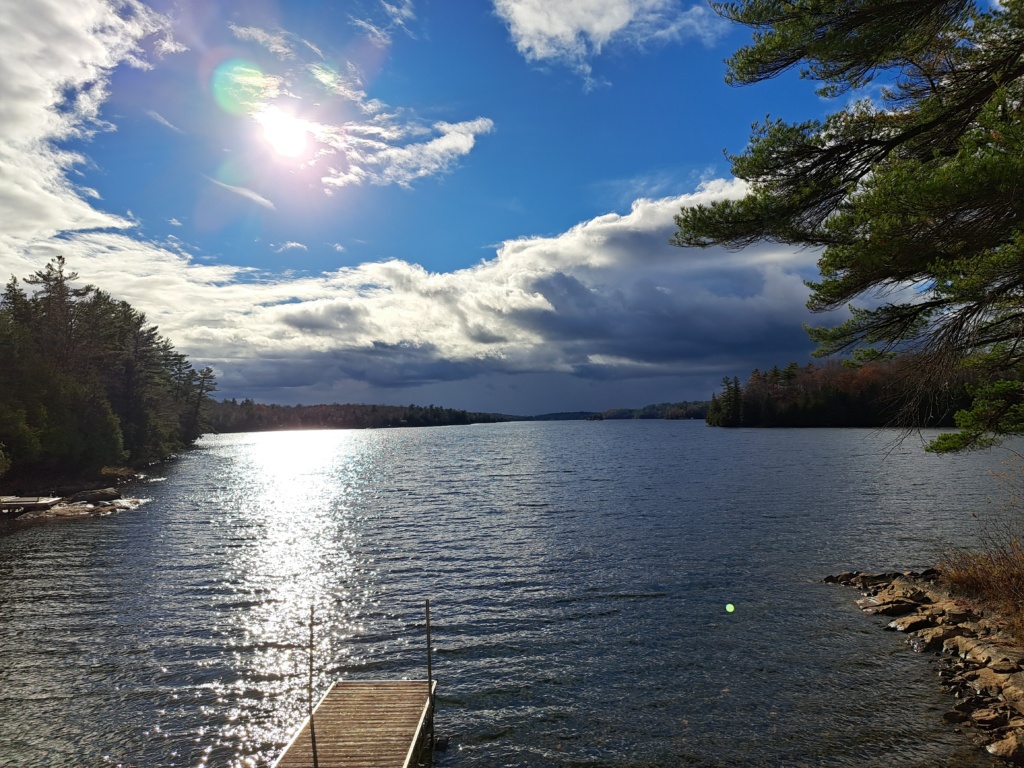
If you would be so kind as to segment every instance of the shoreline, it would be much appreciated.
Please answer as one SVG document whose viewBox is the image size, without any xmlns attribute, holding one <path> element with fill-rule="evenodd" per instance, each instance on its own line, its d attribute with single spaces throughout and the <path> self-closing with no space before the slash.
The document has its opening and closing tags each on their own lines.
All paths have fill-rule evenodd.
<svg viewBox="0 0 1024 768">
<path fill-rule="evenodd" d="M 8 475 L 0 477 L 0 495 L 31 496 L 39 496 L 41 491 L 47 491 L 50 496 L 58 496 L 62 498 L 69 498 L 83 492 L 105 490 L 111 488 L 117 488 L 144 476 L 137 470 L 125 467 L 105 469 L 94 474 L 80 475 L 44 474 Z"/>
<path fill-rule="evenodd" d="M 91 517 L 103 516 L 119 512 L 138 508 L 142 503 L 141 499 L 123 497 L 114 486 L 96 489 L 83 490 L 62 497 L 50 506 L 41 508 L 15 507 L 8 509 L 0 509 L 0 521 L 16 521 L 21 522 L 41 519 Z"/>
<path fill-rule="evenodd" d="M 933 653 L 941 688 L 957 700 L 942 718 L 988 753 L 1015 765 L 1024 765 L 1024 648 L 1003 632 L 1005 624 L 999 617 L 951 595 L 940 583 L 940 573 L 932 568 L 921 572 L 864 573 L 856 571 L 825 577 L 824 582 L 857 589 L 863 596 L 855 602 L 865 614 L 890 618 L 884 629 L 906 635 L 906 641 L 916 653 Z"/>
</svg>

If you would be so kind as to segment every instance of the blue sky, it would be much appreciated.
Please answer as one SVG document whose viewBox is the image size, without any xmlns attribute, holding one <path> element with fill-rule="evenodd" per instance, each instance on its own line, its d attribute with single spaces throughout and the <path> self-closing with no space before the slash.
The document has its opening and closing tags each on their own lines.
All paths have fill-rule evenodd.
<svg viewBox="0 0 1024 768">
<path fill-rule="evenodd" d="M 0 29 L 0 270 L 23 278 L 60 252 L 84 280 L 134 304 L 198 365 L 213 365 L 224 396 L 283 403 L 348 402 L 419 403 L 518 413 L 600 409 L 708 397 L 721 378 L 809 356 L 803 322 L 819 322 L 803 307 L 817 254 L 778 246 L 689 252 L 667 245 L 680 206 L 742 194 L 722 151 L 742 152 L 753 122 L 769 114 L 791 120 L 819 117 L 834 108 L 795 76 L 741 90 L 724 85 L 724 59 L 749 38 L 700 4 L 662 0 L 497 0 L 472 4 L 418 0 L 348 2 L 78 2 L 1 0 L 6 23 Z"/>
</svg>

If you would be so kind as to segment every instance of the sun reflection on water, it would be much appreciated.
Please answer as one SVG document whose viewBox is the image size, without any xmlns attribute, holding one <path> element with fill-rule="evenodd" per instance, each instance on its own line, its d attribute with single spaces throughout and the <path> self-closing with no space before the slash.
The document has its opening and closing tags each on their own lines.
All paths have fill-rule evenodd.
<svg viewBox="0 0 1024 768">
<path fill-rule="evenodd" d="M 239 448 L 226 491 L 234 497 L 228 507 L 245 520 L 230 523 L 248 530 L 238 547 L 229 550 L 227 589 L 222 602 L 236 678 L 211 682 L 211 714 L 261 697 L 265 717 L 229 717 L 219 736 L 220 743 L 235 746 L 234 766 L 244 766 L 257 745 L 286 741 L 292 728 L 304 718 L 304 696 L 308 659 L 308 624 L 310 605 L 317 607 L 315 697 L 326 690 L 330 670 L 352 653 L 345 644 L 362 629 L 362 614 L 372 595 L 370 566 L 359 554 L 361 511 L 358 503 L 362 489 L 359 475 L 364 464 L 365 440 L 345 431 L 259 433 Z"/>
</svg>

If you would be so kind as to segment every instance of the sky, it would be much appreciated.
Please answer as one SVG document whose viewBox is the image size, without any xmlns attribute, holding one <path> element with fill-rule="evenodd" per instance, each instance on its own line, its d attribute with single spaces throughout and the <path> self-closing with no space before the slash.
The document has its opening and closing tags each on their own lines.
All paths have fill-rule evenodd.
<svg viewBox="0 0 1024 768">
<path fill-rule="evenodd" d="M 683 206 L 743 195 L 724 152 L 742 153 L 753 123 L 769 115 L 792 121 L 821 117 L 838 106 L 815 96 L 813 84 L 791 75 L 745 89 L 725 85 L 725 58 L 749 40 L 749 31 L 722 21 L 704 4 L 673 0 L 415 0 L 328 2 L 321 0 L 124 0 L 0 0 L 0 276 L 25 278 L 60 253 L 80 278 L 137 307 L 196 367 L 213 366 L 222 396 L 285 404 L 344 402 L 436 405 L 525 415 L 708 399 L 724 376 L 746 378 L 753 368 L 807 361 L 812 347 L 802 326 L 840 320 L 811 314 L 805 307 L 818 253 L 765 244 L 736 252 L 671 247 L 675 216 Z"/>
</svg>

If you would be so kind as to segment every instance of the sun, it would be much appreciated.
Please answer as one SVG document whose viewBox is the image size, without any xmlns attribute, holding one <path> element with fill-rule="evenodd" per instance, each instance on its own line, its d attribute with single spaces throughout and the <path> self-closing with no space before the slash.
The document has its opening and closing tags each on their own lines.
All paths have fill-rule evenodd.
<svg viewBox="0 0 1024 768">
<path fill-rule="evenodd" d="M 276 154 L 285 157 L 296 157 L 302 154 L 306 148 L 308 142 L 310 127 L 308 122 L 285 112 L 276 107 L 268 107 L 253 115 L 254 119 L 262 126 L 264 138 Z"/>
</svg>

